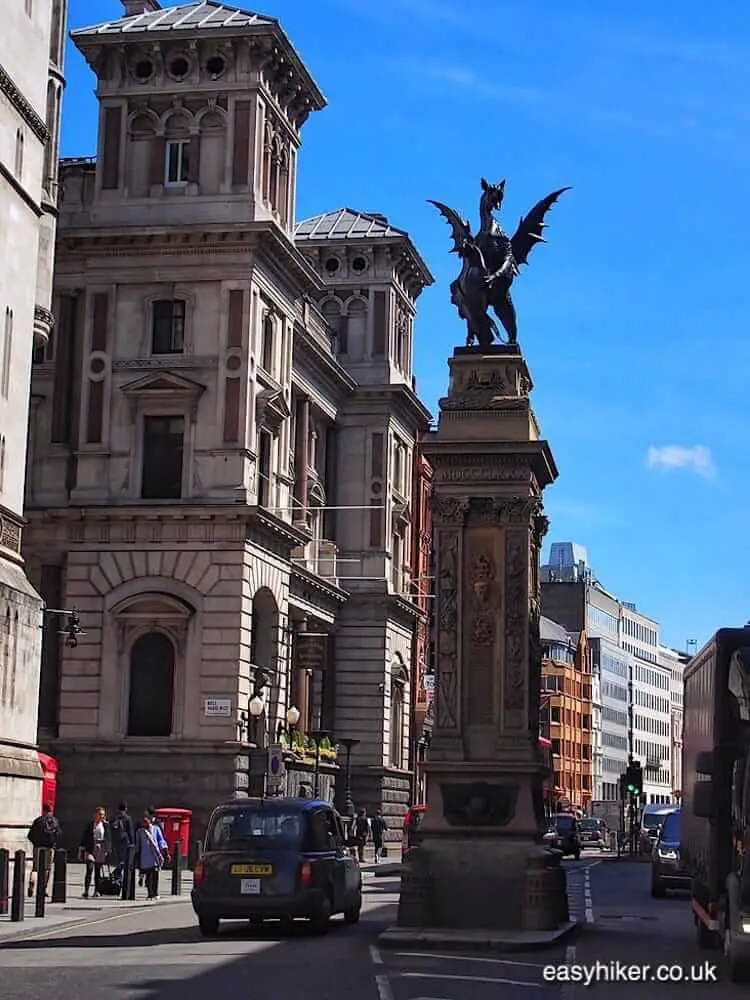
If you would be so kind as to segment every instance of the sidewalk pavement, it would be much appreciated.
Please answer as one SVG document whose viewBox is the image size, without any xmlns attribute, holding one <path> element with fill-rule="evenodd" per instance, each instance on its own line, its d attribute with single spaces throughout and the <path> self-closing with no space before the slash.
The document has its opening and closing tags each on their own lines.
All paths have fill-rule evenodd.
<svg viewBox="0 0 750 1000">
<path fill-rule="evenodd" d="M 145 889 L 136 887 L 136 901 L 124 901 L 117 897 L 108 896 L 84 899 L 83 892 L 85 865 L 71 862 L 68 866 L 66 902 L 61 904 L 51 902 L 47 899 L 44 918 L 35 918 L 35 899 L 24 896 L 24 921 L 12 922 L 9 915 L 0 915 L 0 950 L 4 942 L 22 937 L 37 937 L 93 923 L 117 919 L 119 915 L 141 908 L 190 902 L 190 891 L 192 887 L 192 872 L 188 870 L 181 872 L 181 894 L 176 896 L 171 895 L 172 873 L 169 869 L 160 873 L 160 899 L 154 903 L 147 901 Z M 378 863 L 371 861 L 363 863 L 361 867 L 363 878 L 400 876 L 401 870 L 401 850 Z M 52 884 L 50 878 L 49 889 L 50 895 Z"/>
<path fill-rule="evenodd" d="M 119 897 L 111 896 L 83 899 L 83 888 L 85 866 L 81 864 L 69 864 L 65 903 L 52 903 L 47 899 L 44 918 L 35 918 L 35 899 L 24 896 L 24 921 L 12 922 L 9 915 L 0 915 L 0 949 L 5 941 L 24 936 L 40 936 L 91 923 L 117 919 L 118 915 L 140 908 L 189 902 L 192 885 L 192 871 L 181 872 L 181 895 L 171 895 L 172 872 L 168 870 L 160 872 L 160 899 L 155 902 L 147 901 L 144 888 L 136 887 L 136 900 L 123 902 Z M 52 882 L 50 878 L 49 891 L 51 895 Z"/>
</svg>

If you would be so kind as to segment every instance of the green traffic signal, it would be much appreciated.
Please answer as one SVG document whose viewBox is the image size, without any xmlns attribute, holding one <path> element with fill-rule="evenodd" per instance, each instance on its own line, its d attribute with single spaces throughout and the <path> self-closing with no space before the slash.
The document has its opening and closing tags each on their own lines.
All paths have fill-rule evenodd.
<svg viewBox="0 0 750 1000">
<path fill-rule="evenodd" d="M 637 791 L 637 786 L 633 785 L 634 784 L 629 784 L 627 787 L 627 791 L 632 794 L 635 794 Z"/>
</svg>

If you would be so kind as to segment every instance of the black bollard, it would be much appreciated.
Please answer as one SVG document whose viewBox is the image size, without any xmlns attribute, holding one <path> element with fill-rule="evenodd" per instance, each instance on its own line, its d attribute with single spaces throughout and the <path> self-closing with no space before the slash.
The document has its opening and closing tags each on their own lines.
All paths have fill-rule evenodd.
<svg viewBox="0 0 750 1000">
<path fill-rule="evenodd" d="M 45 848 L 37 851 L 37 878 L 35 898 L 35 909 L 34 914 L 35 918 L 43 918 L 45 914 L 47 883 L 50 851 Z"/>
<path fill-rule="evenodd" d="M 63 849 L 58 849 L 54 851 L 51 903 L 65 903 L 67 898 L 67 852 Z"/>
<path fill-rule="evenodd" d="M 24 851 L 20 850 L 14 854 L 13 871 L 13 881 L 11 901 L 11 921 L 16 922 L 24 920 L 24 895 L 26 871 L 26 855 Z"/>
<path fill-rule="evenodd" d="M 135 899 L 136 868 L 135 864 L 136 854 L 136 847 L 131 845 L 128 849 L 122 883 L 121 896 L 121 900 L 128 901 Z"/>
<path fill-rule="evenodd" d="M 0 849 L 0 915 L 7 915 L 9 911 L 10 881 L 10 852 L 6 849 Z"/>
<path fill-rule="evenodd" d="M 172 867 L 171 890 L 171 895 L 176 896 L 181 895 L 182 885 L 181 843 L 178 841 L 175 845 Z"/>
</svg>

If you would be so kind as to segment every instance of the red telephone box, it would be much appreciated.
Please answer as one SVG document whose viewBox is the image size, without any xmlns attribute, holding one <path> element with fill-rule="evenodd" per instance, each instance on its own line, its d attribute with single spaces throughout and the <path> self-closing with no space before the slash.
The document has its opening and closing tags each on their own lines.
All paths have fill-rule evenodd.
<svg viewBox="0 0 750 1000">
<path fill-rule="evenodd" d="M 53 812 L 56 811 L 57 783 L 57 777 L 59 770 L 59 765 L 56 759 L 38 750 L 38 757 L 43 772 L 43 776 L 41 792 L 41 808 L 46 804 L 52 807 Z"/>
<path fill-rule="evenodd" d="M 171 856 L 174 857 L 176 844 L 180 843 L 181 855 L 181 866 L 186 867 L 188 863 L 189 852 L 190 848 L 191 810 L 176 808 L 157 808 L 155 812 L 157 819 L 161 822 L 165 839 Z"/>
</svg>

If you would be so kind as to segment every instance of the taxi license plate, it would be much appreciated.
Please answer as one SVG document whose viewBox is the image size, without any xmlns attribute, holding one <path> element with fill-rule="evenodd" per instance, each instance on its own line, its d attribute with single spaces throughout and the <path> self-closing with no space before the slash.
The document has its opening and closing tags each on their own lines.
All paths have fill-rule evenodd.
<svg viewBox="0 0 750 1000">
<path fill-rule="evenodd" d="M 231 874 L 237 876 L 267 876 L 272 875 L 273 870 L 271 865 L 261 864 L 236 864 L 231 866 Z"/>
</svg>

